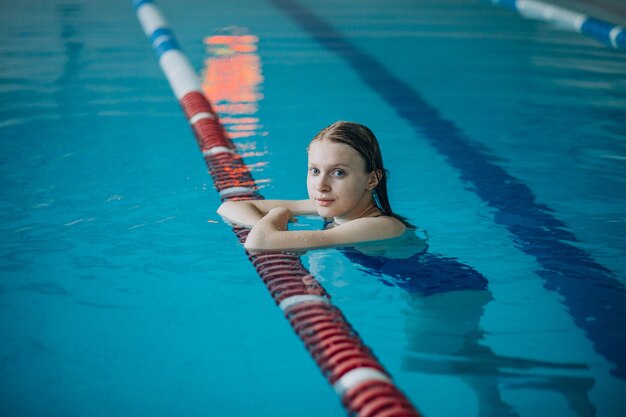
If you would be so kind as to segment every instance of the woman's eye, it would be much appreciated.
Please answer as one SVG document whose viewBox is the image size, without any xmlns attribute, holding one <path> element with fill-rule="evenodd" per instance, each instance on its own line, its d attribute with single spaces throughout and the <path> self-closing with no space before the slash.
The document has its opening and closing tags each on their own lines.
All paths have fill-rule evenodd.
<svg viewBox="0 0 626 417">
<path fill-rule="evenodd" d="M 345 175 L 345 171 L 340 169 L 337 169 L 332 172 L 332 173 L 334 176 L 341 177 Z"/>
<path fill-rule="evenodd" d="M 312 175 L 319 175 L 320 172 L 319 169 L 315 168 L 309 168 L 309 173 Z"/>
</svg>

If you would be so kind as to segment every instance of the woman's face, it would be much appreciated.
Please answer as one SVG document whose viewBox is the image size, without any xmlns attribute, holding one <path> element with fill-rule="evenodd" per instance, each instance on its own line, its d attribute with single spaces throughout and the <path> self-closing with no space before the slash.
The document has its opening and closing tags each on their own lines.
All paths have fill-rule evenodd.
<svg viewBox="0 0 626 417">
<path fill-rule="evenodd" d="M 309 147 L 308 156 L 308 164 L 307 187 L 309 197 L 314 204 L 320 216 L 341 221 L 351 220 L 362 216 L 372 205 L 372 196 L 371 191 L 377 183 L 374 173 L 365 173 L 365 160 L 357 151 L 348 145 L 323 139 L 312 142 Z"/>
</svg>

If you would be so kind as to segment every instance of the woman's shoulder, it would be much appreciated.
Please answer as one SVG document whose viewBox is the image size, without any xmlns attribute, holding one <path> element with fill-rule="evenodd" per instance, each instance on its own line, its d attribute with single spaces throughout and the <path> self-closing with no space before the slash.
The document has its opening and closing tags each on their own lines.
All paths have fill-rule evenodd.
<svg viewBox="0 0 626 417">
<path fill-rule="evenodd" d="M 408 229 L 407 225 L 399 219 L 393 216 L 385 215 L 374 217 L 374 219 L 378 219 L 381 222 L 382 226 L 386 228 L 393 236 L 391 237 L 399 237 L 403 235 Z"/>
<path fill-rule="evenodd" d="M 326 227 L 326 231 L 335 243 L 335 245 L 339 245 L 347 243 L 372 242 L 379 241 L 383 241 L 396 238 L 402 235 L 406 229 L 405 225 L 397 219 L 389 216 L 380 216 L 376 217 L 364 217 L 348 221 L 338 224 L 331 224 Z"/>
</svg>

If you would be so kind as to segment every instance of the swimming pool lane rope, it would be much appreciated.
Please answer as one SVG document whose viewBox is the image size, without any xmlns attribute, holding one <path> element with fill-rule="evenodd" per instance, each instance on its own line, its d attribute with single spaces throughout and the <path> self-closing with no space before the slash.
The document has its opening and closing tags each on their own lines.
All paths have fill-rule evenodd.
<svg viewBox="0 0 626 417">
<path fill-rule="evenodd" d="M 577 32 L 585 36 L 593 38 L 616 49 L 626 49 L 626 29 L 618 25 L 565 8 L 548 3 L 536 0 L 491 0 L 493 4 L 502 6 L 508 8 L 517 12 L 521 15 L 528 18 L 542 20 L 557 24 L 560 27 Z"/>
<path fill-rule="evenodd" d="M 319 283 L 301 263 L 299 256 L 285 253 L 247 253 L 248 257 L 266 286 L 275 302 L 283 311 L 290 324 L 338 395 L 349 414 L 361 417 L 417 417 L 421 415 L 394 383 L 391 377 L 348 322 L 340 310 L 330 302 L 330 297 Z M 198 77 L 186 56 L 182 53 L 174 35 L 160 11 L 152 0 L 133 0 L 133 4 L 139 21 L 157 56 L 161 67 L 191 126 L 217 190 L 223 201 L 262 199 L 248 168 L 230 140 L 210 103 L 203 94 Z M 245 241 L 249 230 L 241 227 L 232 227 L 241 242 Z"/>
</svg>

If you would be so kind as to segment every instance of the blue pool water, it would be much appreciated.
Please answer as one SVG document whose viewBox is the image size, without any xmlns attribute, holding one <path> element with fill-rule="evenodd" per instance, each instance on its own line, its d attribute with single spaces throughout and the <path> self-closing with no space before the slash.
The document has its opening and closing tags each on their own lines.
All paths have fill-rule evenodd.
<svg viewBox="0 0 626 417">
<path fill-rule="evenodd" d="M 621 416 L 625 414 L 626 378 L 624 287 L 626 275 L 626 55 L 585 38 L 477 1 L 267 1 L 240 0 L 218 4 L 190 0 L 159 3 L 267 198 L 303 198 L 307 143 L 317 130 L 340 118 L 368 124 L 379 137 L 391 176 L 390 191 L 394 209 L 430 232 L 429 261 L 422 265 L 369 262 L 342 250 L 308 252 L 302 259 L 411 400 L 427 416 Z M 0 181 L 0 416 L 245 416 L 345 416 L 339 401 L 273 302 L 231 231 L 214 212 L 220 203 L 190 130 L 128 3 L 88 1 L 29 1 L 1 5 L 0 22 Z M 210 42 L 223 34 L 254 35 L 256 49 L 239 54 Z M 300 226 L 321 227 L 317 219 L 301 219 Z M 477 285 L 453 285 L 469 275 Z M 424 291 L 425 277 L 441 284 Z"/>
</svg>

